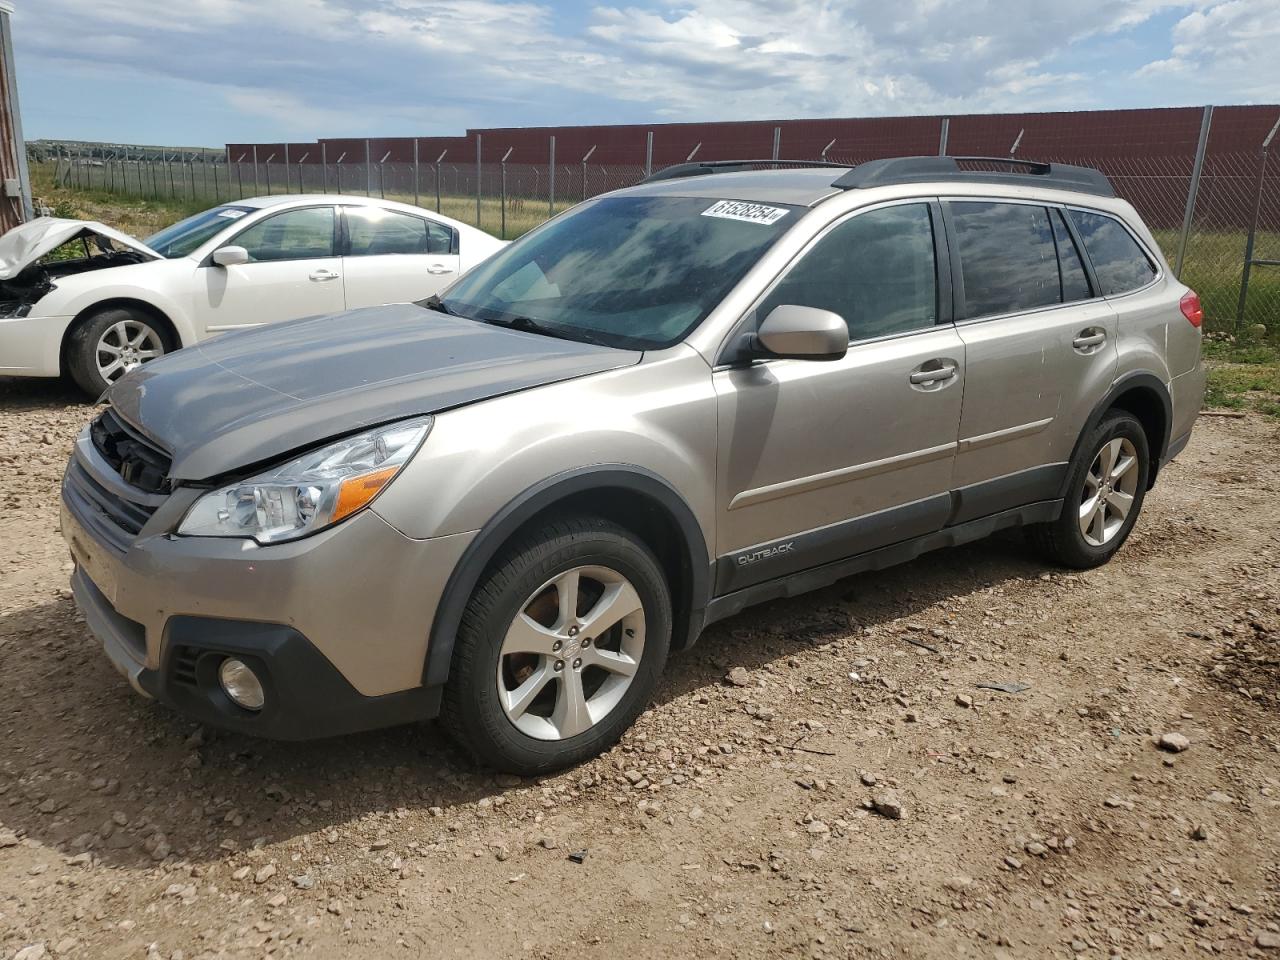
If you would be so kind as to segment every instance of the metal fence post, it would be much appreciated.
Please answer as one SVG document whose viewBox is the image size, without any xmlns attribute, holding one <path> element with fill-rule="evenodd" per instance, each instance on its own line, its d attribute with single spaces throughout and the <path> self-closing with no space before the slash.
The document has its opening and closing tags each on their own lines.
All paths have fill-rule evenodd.
<svg viewBox="0 0 1280 960">
<path fill-rule="evenodd" d="M 582 166 L 582 198 L 585 202 L 588 196 L 587 177 L 588 161 L 590 157 L 596 149 L 596 145 L 593 145 L 584 156 L 581 162 Z"/>
<path fill-rule="evenodd" d="M 444 158 L 447 153 L 447 149 L 442 151 L 435 163 L 435 180 L 436 212 L 441 213 L 441 165 Z"/>
<path fill-rule="evenodd" d="M 284 182 L 286 195 L 290 192 L 290 184 L 289 169 L 291 160 L 290 157 L 289 146 L 286 142 L 284 153 Z"/>
<path fill-rule="evenodd" d="M 1259 158 L 1254 207 L 1251 215 L 1245 249 L 1240 292 L 1237 309 L 1235 327 L 1237 334 L 1243 325 L 1251 272 L 1254 261 L 1254 254 L 1257 226 L 1261 211 L 1270 144 L 1280 127 L 1279 117 L 1263 141 Z"/>
<path fill-rule="evenodd" d="M 370 142 L 367 138 L 364 142 L 365 148 L 366 184 L 366 196 L 371 196 L 372 190 L 372 175 L 371 152 Z"/>
<path fill-rule="evenodd" d="M 259 191 L 259 182 L 258 151 L 255 144 L 252 149 L 253 167 L 253 190 L 255 197 Z"/>
<path fill-rule="evenodd" d="M 1201 128 L 1188 193 L 1174 270 L 1176 278 L 1181 279 L 1182 271 L 1200 183 L 1211 125 L 1213 105 L 1206 105 L 1203 111 Z"/>
<path fill-rule="evenodd" d="M 1020 145 L 1025 133 L 1025 128 L 1021 128 L 1018 134 L 1010 148 L 1009 153 L 1009 157 L 1014 157 L 1018 148 Z"/>
<path fill-rule="evenodd" d="M 263 164 L 265 183 L 267 195 L 272 196 L 271 192 L 272 188 L 270 176 L 270 164 L 274 158 L 275 154 L 274 152 L 267 157 Z"/>
<path fill-rule="evenodd" d="M 475 159 L 476 171 L 476 225 L 479 229 L 481 225 L 481 207 L 482 187 L 481 183 L 482 171 L 481 165 L 482 149 L 482 135 L 476 134 L 476 155 Z"/>
<path fill-rule="evenodd" d="M 822 150 L 820 154 L 820 159 L 825 162 L 827 158 L 829 150 L 836 144 L 836 138 L 833 138 Z"/>
<path fill-rule="evenodd" d="M 653 151 L 654 135 L 652 130 L 647 132 L 646 139 L 645 168 L 645 175 L 647 179 L 652 173 L 652 165 Z"/>
<path fill-rule="evenodd" d="M 243 176 L 243 163 L 245 155 L 242 153 L 236 162 L 237 193 L 240 199 L 244 199 Z"/>
<path fill-rule="evenodd" d="M 379 179 L 380 197 L 385 199 L 385 163 L 392 151 L 388 150 L 379 161 Z"/>
<path fill-rule="evenodd" d="M 780 159 L 780 149 L 781 127 L 777 125 L 774 129 L 772 152 L 772 158 L 775 163 Z"/>
<path fill-rule="evenodd" d="M 950 118 L 943 118 L 941 121 L 940 136 L 938 152 L 939 156 L 943 156 L 947 155 L 949 134 Z"/>
<path fill-rule="evenodd" d="M 549 218 L 554 216 L 555 189 L 556 139 L 552 134 L 549 139 L 549 203 L 548 214 Z"/>
<path fill-rule="evenodd" d="M 420 196 L 419 198 L 420 186 L 419 155 L 419 141 L 415 136 L 413 144 L 413 182 L 414 206 L 420 206 Z"/>
<path fill-rule="evenodd" d="M 501 205 L 500 218 L 501 222 L 500 233 L 500 238 L 505 240 L 507 231 L 506 221 L 507 201 L 507 162 L 514 148 L 510 146 L 500 161 L 500 177 Z"/>
<path fill-rule="evenodd" d="M 299 193 L 301 194 L 305 192 L 303 178 L 303 165 L 309 155 L 309 150 L 297 161 L 298 165 L 299 179 Z"/>
<path fill-rule="evenodd" d="M 211 164 L 212 168 L 213 188 L 213 198 L 215 205 L 220 201 L 220 194 L 218 182 L 218 163 L 215 159 Z"/>
<path fill-rule="evenodd" d="M 341 169 L 341 164 L 346 155 L 346 151 L 343 151 L 335 162 L 336 188 L 336 192 L 341 195 L 342 192 Z"/>
</svg>

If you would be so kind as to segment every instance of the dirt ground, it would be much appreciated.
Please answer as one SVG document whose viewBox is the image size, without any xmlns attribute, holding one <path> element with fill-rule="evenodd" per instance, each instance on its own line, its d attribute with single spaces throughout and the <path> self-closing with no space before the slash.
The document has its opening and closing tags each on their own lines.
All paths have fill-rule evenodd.
<svg viewBox="0 0 1280 960">
<path fill-rule="evenodd" d="M 1201 418 L 1194 440 L 1153 491 L 1131 541 L 1108 567 L 1078 575 L 1045 568 L 1013 536 L 950 551 L 752 611 L 712 628 L 692 651 L 674 658 L 655 704 L 613 752 L 582 767 L 535 782 L 494 776 L 468 765 L 430 724 L 311 744 L 283 745 L 203 730 L 132 693 L 96 647 L 68 596 L 68 556 L 57 531 L 58 481 L 73 437 L 92 413 L 58 384 L 0 383 L 0 958 L 413 957 L 1164 957 L 1280 955 L 1280 430 L 1274 419 Z M 1184 735 L 1185 751 L 1159 749 L 1163 734 Z M 1016 694 L 980 687 L 989 682 L 1027 684 Z"/>
</svg>

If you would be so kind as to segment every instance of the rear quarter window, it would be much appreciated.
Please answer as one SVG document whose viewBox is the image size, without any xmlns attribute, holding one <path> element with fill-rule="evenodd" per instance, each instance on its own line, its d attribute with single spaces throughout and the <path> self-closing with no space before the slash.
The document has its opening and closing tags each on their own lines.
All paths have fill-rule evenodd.
<svg viewBox="0 0 1280 960">
<path fill-rule="evenodd" d="M 1091 261 L 1103 295 L 1117 295 L 1137 289 L 1151 282 L 1157 274 L 1157 268 L 1125 227 L 1111 216 L 1071 209 L 1070 216 L 1079 233 Z"/>
</svg>

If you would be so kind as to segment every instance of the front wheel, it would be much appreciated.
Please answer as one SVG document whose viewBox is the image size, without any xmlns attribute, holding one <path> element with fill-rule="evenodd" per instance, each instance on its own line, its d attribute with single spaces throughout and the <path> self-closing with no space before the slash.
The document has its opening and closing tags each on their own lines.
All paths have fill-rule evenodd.
<svg viewBox="0 0 1280 960">
<path fill-rule="evenodd" d="M 665 663 L 671 636 L 671 599 L 666 579 L 653 553 L 630 532 L 601 518 L 581 517 L 552 522 L 510 548 L 481 581 L 467 606 L 456 640 L 453 662 L 440 717 L 450 735 L 484 764 L 509 772 L 532 776 L 583 761 L 614 744 L 649 701 Z"/>
<path fill-rule="evenodd" d="M 1116 410 L 1105 415 L 1080 446 L 1072 465 L 1062 514 L 1057 520 L 1030 528 L 1031 541 L 1049 560 L 1079 570 L 1098 566 L 1110 560 L 1131 532 L 1143 504 L 1150 474 L 1150 455 L 1146 434 L 1140 422 L 1128 412 Z"/>
<path fill-rule="evenodd" d="M 95 400 L 110 386 L 133 369 L 174 349 L 160 323 L 146 314 L 125 308 L 106 308 L 89 317 L 72 331 L 69 339 L 67 357 L 68 370 L 76 384 Z"/>
</svg>

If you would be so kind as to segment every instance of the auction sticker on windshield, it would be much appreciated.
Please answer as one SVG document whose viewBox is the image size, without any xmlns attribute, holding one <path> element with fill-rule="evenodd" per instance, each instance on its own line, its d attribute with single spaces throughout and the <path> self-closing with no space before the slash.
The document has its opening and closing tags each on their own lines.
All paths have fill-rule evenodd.
<svg viewBox="0 0 1280 960">
<path fill-rule="evenodd" d="M 772 225 L 788 213 L 787 209 L 759 204 L 739 201 L 723 200 L 717 202 L 703 212 L 701 216 L 707 216 L 766 225 Z"/>
</svg>

